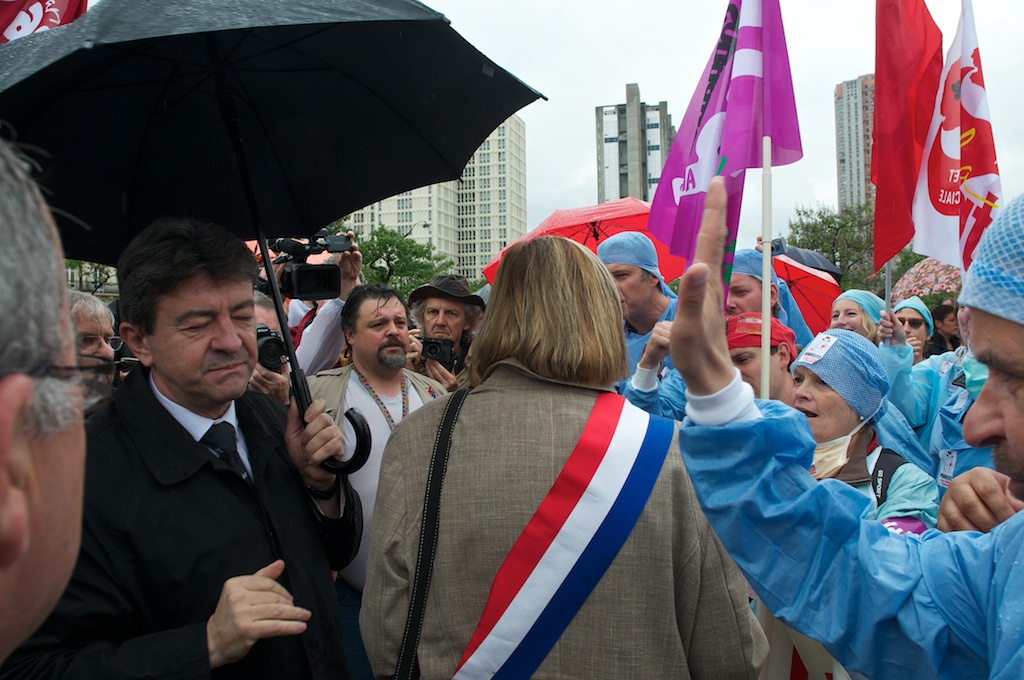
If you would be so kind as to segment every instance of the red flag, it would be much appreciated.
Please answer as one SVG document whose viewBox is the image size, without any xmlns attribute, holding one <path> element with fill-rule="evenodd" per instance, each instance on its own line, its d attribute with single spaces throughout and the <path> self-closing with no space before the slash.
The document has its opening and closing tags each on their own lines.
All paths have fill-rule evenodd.
<svg viewBox="0 0 1024 680">
<path fill-rule="evenodd" d="M 959 27 L 947 55 L 941 79 L 942 88 L 937 97 L 936 105 L 925 148 L 925 156 L 919 173 L 913 207 L 915 227 L 914 250 L 965 270 L 971 265 L 974 249 L 984 229 L 991 223 L 1002 206 L 1002 193 L 977 37 L 974 25 L 971 0 L 963 0 Z"/>
<path fill-rule="evenodd" d="M 0 45 L 36 32 L 47 30 L 69 23 L 85 12 L 87 8 L 87 0 L 0 0 L 0 25 L 3 29 L 0 39 Z"/>
<path fill-rule="evenodd" d="M 877 188 L 874 221 L 874 267 L 877 272 L 914 237 L 912 205 L 917 176 L 931 119 L 942 66 L 941 34 L 922 0 L 876 0 L 876 51 L 875 98 L 871 176 Z"/>
</svg>

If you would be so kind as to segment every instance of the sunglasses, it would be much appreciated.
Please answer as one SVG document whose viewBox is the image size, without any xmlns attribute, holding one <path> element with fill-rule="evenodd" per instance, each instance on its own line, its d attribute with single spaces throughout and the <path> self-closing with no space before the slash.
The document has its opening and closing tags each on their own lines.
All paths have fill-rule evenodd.
<svg viewBox="0 0 1024 680">
<path fill-rule="evenodd" d="M 913 329 L 920 329 L 924 325 L 925 321 L 922 319 L 897 319 L 905 326 L 909 325 Z"/>
</svg>

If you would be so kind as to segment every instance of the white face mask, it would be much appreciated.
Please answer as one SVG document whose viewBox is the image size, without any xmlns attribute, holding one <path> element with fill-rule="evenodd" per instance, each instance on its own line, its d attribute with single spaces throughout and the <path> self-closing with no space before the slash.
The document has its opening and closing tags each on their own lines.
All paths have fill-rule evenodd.
<svg viewBox="0 0 1024 680">
<path fill-rule="evenodd" d="M 849 460 L 848 451 L 852 438 L 868 421 L 864 418 L 849 434 L 816 445 L 814 453 L 812 465 L 809 471 L 814 476 L 816 480 L 820 480 L 833 477 Z"/>
</svg>

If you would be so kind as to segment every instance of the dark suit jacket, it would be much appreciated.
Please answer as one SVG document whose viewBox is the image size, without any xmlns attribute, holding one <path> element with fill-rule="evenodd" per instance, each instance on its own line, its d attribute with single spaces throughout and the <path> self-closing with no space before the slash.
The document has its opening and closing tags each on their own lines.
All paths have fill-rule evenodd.
<svg viewBox="0 0 1024 680">
<path fill-rule="evenodd" d="M 244 433 L 255 480 L 255 489 L 194 440 L 157 401 L 148 384 L 148 371 L 136 370 L 116 393 L 113 406 L 89 420 L 82 547 L 70 584 L 47 623 L 6 663 L 2 677 L 159 678 L 209 678 L 206 626 L 227 578 L 252 573 L 281 557 L 287 565 L 281 582 L 298 604 L 313 611 L 307 631 L 301 636 L 261 640 L 240 662 L 217 669 L 211 676 L 229 678 L 347 678 L 348 671 L 341 645 L 327 545 L 340 545 L 352 538 L 338 533 L 344 524 L 319 520 L 283 445 L 286 412 L 281 405 L 252 391 L 235 402 L 240 429 Z"/>
</svg>

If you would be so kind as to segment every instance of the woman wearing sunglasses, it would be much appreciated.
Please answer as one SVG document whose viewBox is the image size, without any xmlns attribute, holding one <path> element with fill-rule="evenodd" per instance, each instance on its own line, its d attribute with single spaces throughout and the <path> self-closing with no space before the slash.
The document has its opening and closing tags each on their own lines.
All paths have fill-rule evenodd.
<svg viewBox="0 0 1024 680">
<path fill-rule="evenodd" d="M 893 313 L 897 322 L 901 324 L 905 335 L 907 344 L 913 349 L 913 364 L 920 363 L 924 358 L 924 347 L 933 332 L 933 323 L 931 314 L 924 302 L 918 296 L 914 296 L 897 304 L 893 309 Z"/>
</svg>

